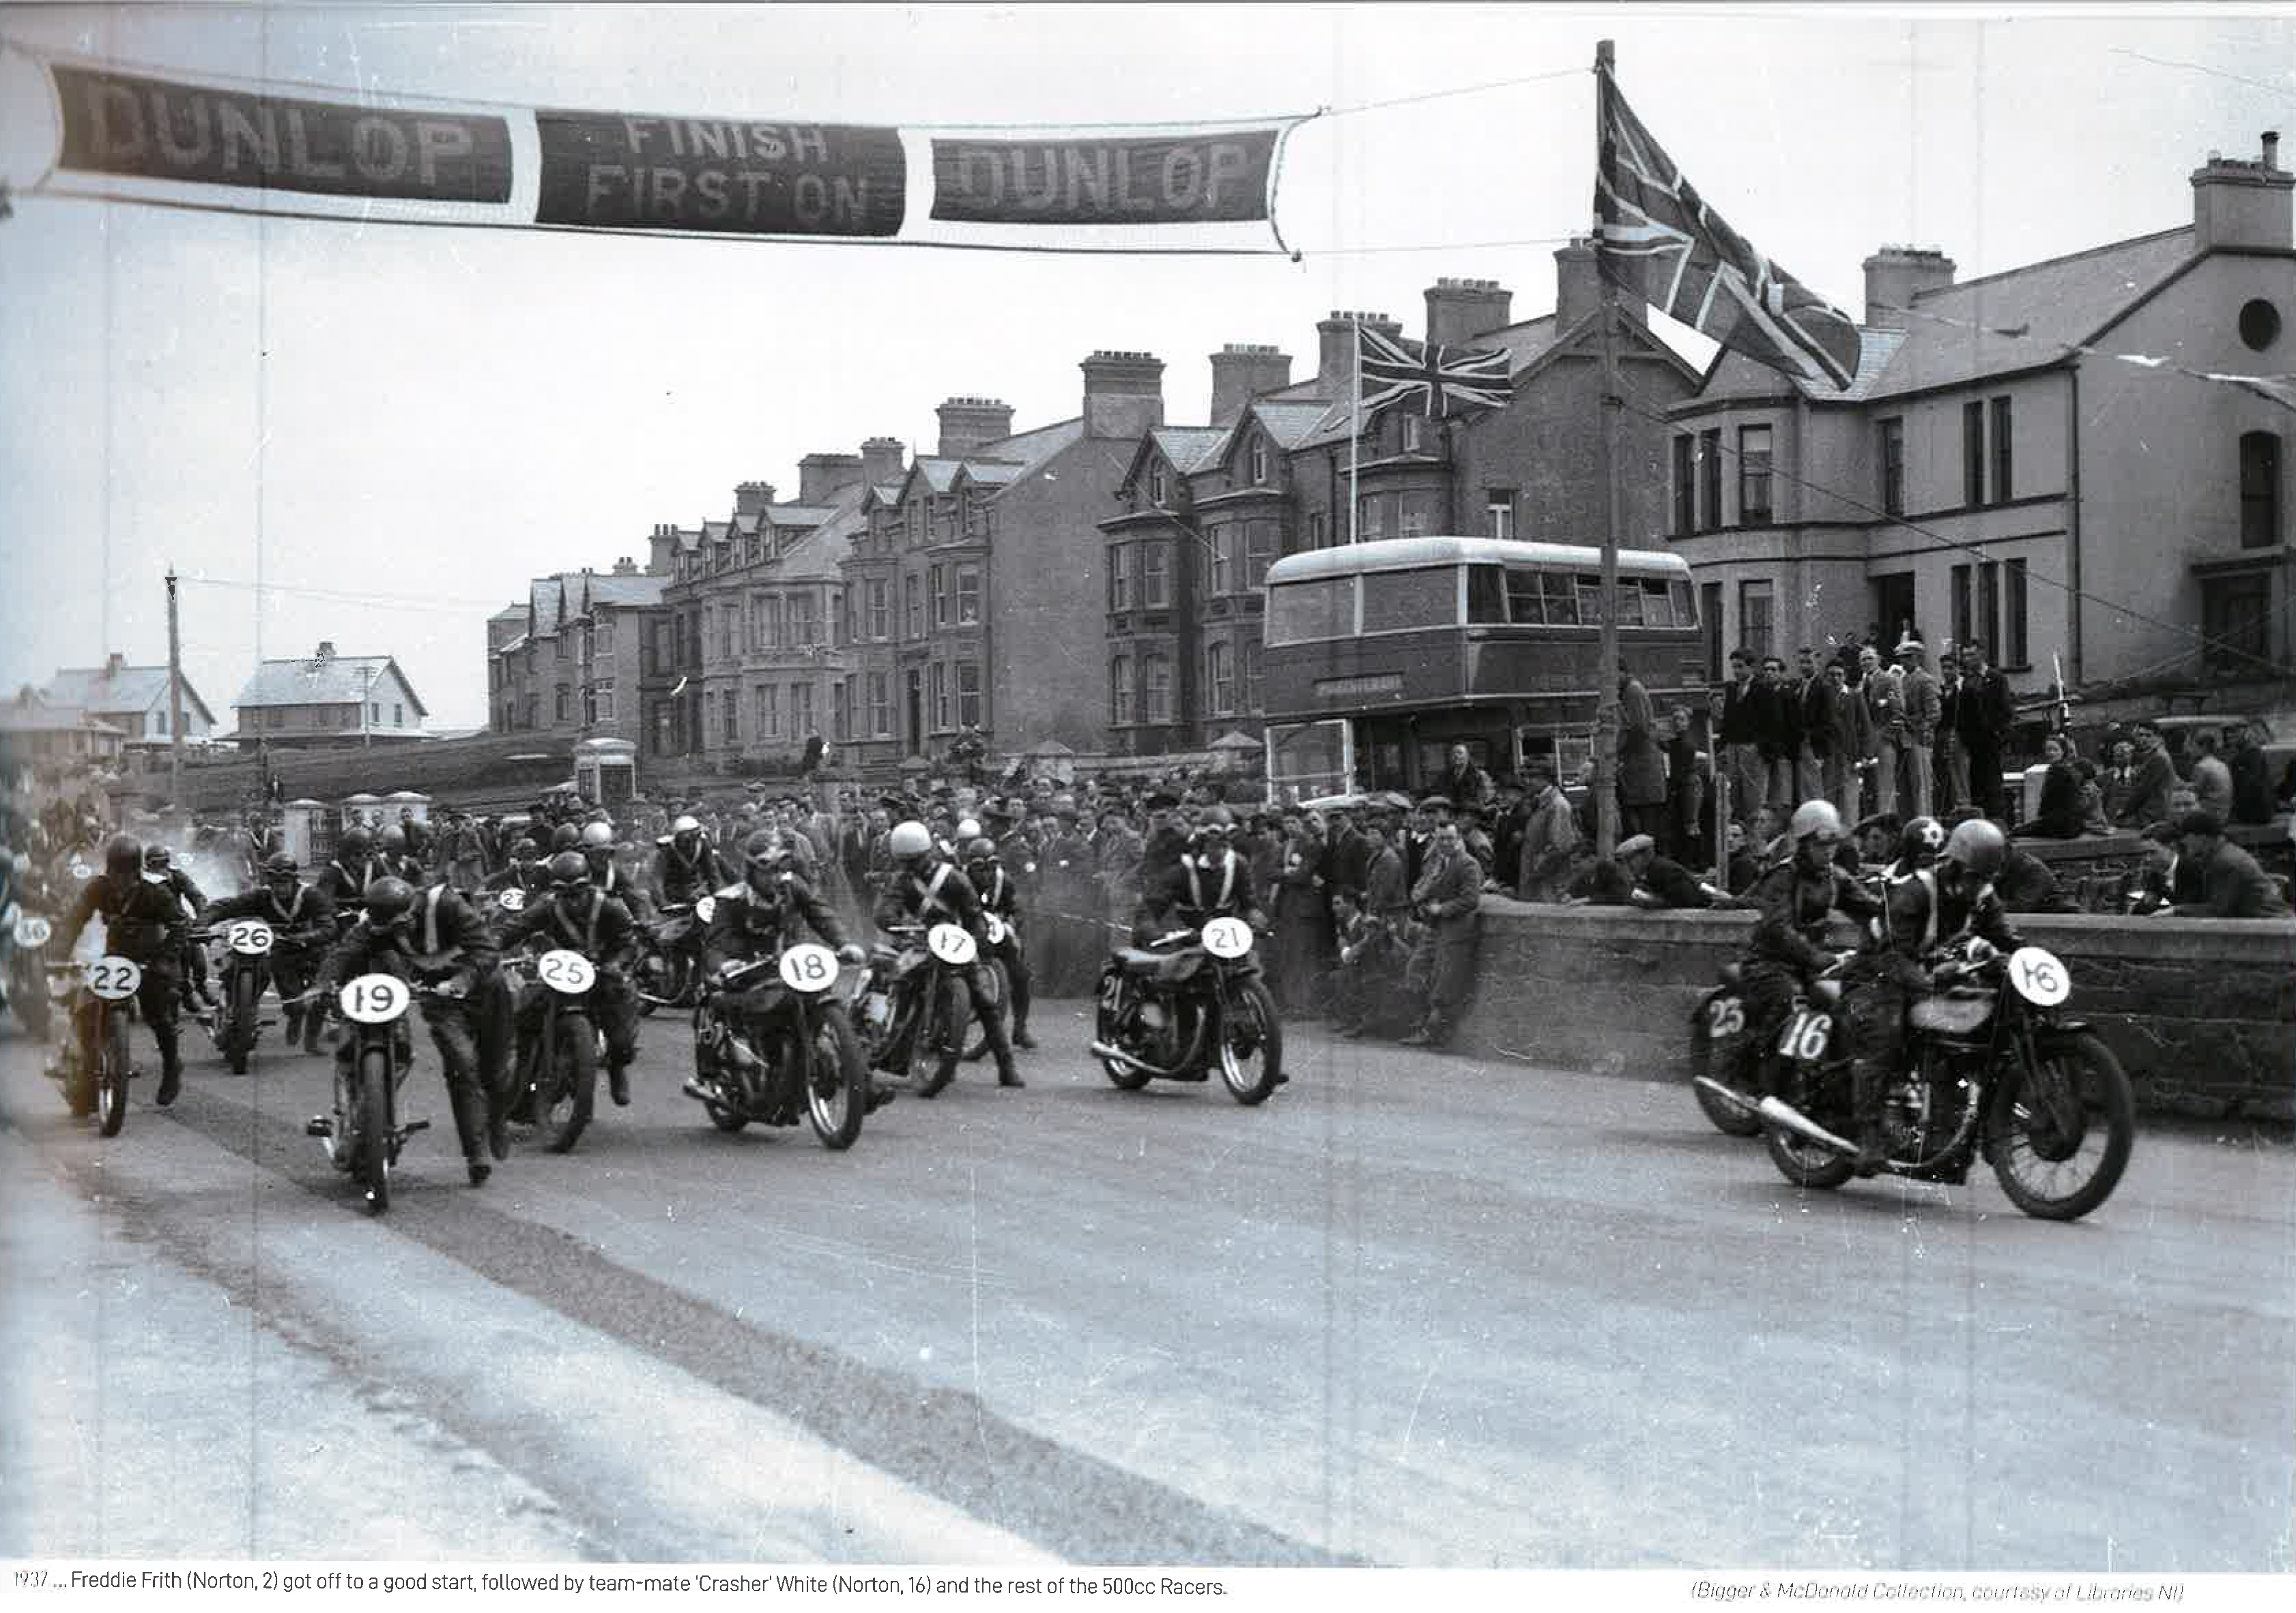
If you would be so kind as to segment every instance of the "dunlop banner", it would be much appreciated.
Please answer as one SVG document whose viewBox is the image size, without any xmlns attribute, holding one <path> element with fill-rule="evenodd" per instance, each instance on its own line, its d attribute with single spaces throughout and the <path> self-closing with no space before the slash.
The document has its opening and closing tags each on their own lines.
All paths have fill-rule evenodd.
<svg viewBox="0 0 2296 1613">
<path fill-rule="evenodd" d="M 980 223 L 1086 225 L 1191 224 L 1257 220 L 1267 217 L 1271 170 L 1282 128 L 1273 127 L 1175 132 L 1134 137 L 1075 140 L 947 138 L 933 139 L 934 219 Z"/>
<path fill-rule="evenodd" d="M 512 177 L 508 122 L 502 117 L 435 111 L 407 111 L 194 85 L 50 62 L 63 120 L 59 167 L 68 170 L 150 179 L 339 196 L 486 203 L 507 202 Z"/>
<path fill-rule="evenodd" d="M 542 159 L 537 223 L 548 225 L 769 234 L 886 237 L 898 233 L 905 217 L 906 164 L 899 131 L 886 127 L 542 111 L 536 113 Z"/>
</svg>

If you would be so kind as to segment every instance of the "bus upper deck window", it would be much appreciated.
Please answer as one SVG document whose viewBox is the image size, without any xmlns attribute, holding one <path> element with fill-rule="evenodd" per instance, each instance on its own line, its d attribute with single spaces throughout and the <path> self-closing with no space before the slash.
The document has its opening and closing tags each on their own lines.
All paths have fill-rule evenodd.
<svg viewBox="0 0 2296 1613">
<path fill-rule="evenodd" d="M 1458 626 L 1457 568 L 1443 566 L 1366 573 L 1363 577 L 1362 617 L 1364 632 Z"/>
<path fill-rule="evenodd" d="M 1677 579 L 1670 582 L 1669 590 L 1673 603 L 1673 614 L 1675 625 L 1681 627 L 1694 627 L 1697 624 L 1697 614 L 1693 586 L 1689 581 Z"/>
<path fill-rule="evenodd" d="M 1568 572 L 1540 572 L 1546 621 L 1549 625 L 1576 625 L 1579 619 L 1577 591 L 1573 576 Z"/>
<path fill-rule="evenodd" d="M 1639 583 L 1641 621 L 1644 626 L 1655 628 L 1670 627 L 1677 625 L 1673 618 L 1667 580 L 1660 578 L 1643 578 Z"/>
<path fill-rule="evenodd" d="M 1516 625 L 1541 625 L 1545 619 L 1541 601 L 1539 573 L 1529 568 L 1512 567 L 1505 570 L 1509 621 Z"/>
<path fill-rule="evenodd" d="M 1470 624 L 1488 625 L 1504 625 L 1508 619 L 1507 584 L 1501 568 L 1496 565 L 1478 564 L 1468 567 L 1468 594 L 1467 619 Z"/>
</svg>

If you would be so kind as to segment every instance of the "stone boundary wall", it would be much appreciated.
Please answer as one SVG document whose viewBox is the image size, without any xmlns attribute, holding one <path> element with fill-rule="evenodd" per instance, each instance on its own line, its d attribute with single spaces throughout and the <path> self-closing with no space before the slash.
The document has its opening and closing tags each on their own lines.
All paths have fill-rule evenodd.
<svg viewBox="0 0 2296 1613">
<path fill-rule="evenodd" d="M 2130 1075 L 2142 1112 L 2286 1122 L 2296 1118 L 2296 921 L 2125 918 L 2094 914 L 2014 914 L 2018 931 L 2070 964 L 2076 986 L 2066 1012 L 2095 1024 Z M 1454 1047 L 1472 1056 L 1652 1079 L 1685 1080 L 1688 1017 L 1724 963 L 1742 955 L 1755 917 L 1748 913 L 1668 912 L 1529 905 L 1486 896 L 1475 991 Z"/>
</svg>

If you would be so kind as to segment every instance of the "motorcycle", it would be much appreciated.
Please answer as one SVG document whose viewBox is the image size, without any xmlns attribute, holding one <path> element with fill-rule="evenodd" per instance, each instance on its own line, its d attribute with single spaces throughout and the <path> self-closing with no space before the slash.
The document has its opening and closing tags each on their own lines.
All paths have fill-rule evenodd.
<svg viewBox="0 0 2296 1613">
<path fill-rule="evenodd" d="M 955 1065 L 964 1052 L 972 1009 L 963 973 L 979 959 L 975 938 L 962 925 L 942 921 L 930 926 L 906 924 L 887 927 L 893 942 L 873 945 L 867 967 L 856 976 L 848 1001 L 848 1011 L 869 1068 L 911 1078 L 919 1097 L 934 1097 L 954 1079 Z M 913 1074 L 914 1060 L 921 1056 L 934 1060 L 932 1071 L 919 1078 Z"/>
<path fill-rule="evenodd" d="M 751 961 L 704 983 L 693 1019 L 696 1080 L 686 1093 L 701 1102 L 713 1125 L 725 1133 L 738 1132 L 750 1122 L 793 1126 L 802 1108 L 824 1148 L 842 1151 L 858 1139 L 865 1116 L 873 1106 L 867 1062 L 845 1005 L 833 995 L 840 971 L 835 952 L 819 945 L 800 942 L 773 957 Z M 776 970 L 788 994 L 768 1047 L 757 1048 L 730 1011 L 731 998 L 758 985 L 768 969 Z"/>
<path fill-rule="evenodd" d="M 48 918 L 21 911 L 20 905 L 12 911 L 12 940 L 8 973 L 8 1000 L 24 1030 L 37 1040 L 46 1042 L 52 1032 L 53 1003 L 49 990 L 46 950 L 53 928 Z"/>
<path fill-rule="evenodd" d="M 217 1006 L 209 1029 L 233 1075 L 244 1075 L 262 1027 L 276 1022 L 260 1016 L 260 998 L 270 983 L 268 958 L 277 938 L 270 925 L 260 919 L 231 920 L 223 930 L 194 930 L 190 938 L 196 944 L 222 939 L 227 949 L 217 975 Z"/>
<path fill-rule="evenodd" d="M 515 986 L 537 978 L 546 987 L 541 1017 L 529 1043 L 519 1048 L 519 1072 L 512 1089 L 520 1093 L 512 1111 L 527 1116 L 534 1126 L 547 1134 L 550 1151 L 563 1153 L 571 1150 L 594 1115 L 598 1070 L 606 1057 L 604 1032 L 591 1017 L 588 995 L 596 981 L 596 967 L 578 952 L 562 948 L 545 952 L 539 959 L 507 959 L 503 965 Z"/>
<path fill-rule="evenodd" d="M 698 929 L 706 929 L 714 913 L 715 897 L 704 896 L 689 904 L 668 904 L 660 908 L 660 918 L 639 925 L 640 951 L 633 973 L 639 1014 L 649 1017 L 658 1007 L 685 1009 L 698 1005 L 702 988 Z"/>
<path fill-rule="evenodd" d="M 337 1060 L 332 1116 L 316 1117 L 306 1124 L 307 1134 L 318 1139 L 334 1168 L 348 1175 L 362 1190 L 368 1211 L 379 1215 L 390 1208 L 391 1172 L 408 1137 L 429 1127 L 428 1120 L 398 1121 L 398 1093 L 407 1074 L 399 1024 L 417 995 L 434 1000 L 446 995 L 410 985 L 395 975 L 379 972 L 361 975 L 341 987 L 335 995 L 342 1018 L 355 1027 L 352 1055 L 348 1064 Z"/>
<path fill-rule="evenodd" d="M 1910 1004 L 1905 1066 L 1885 1091 L 1882 1113 L 1889 1141 L 1882 1173 L 1957 1185 L 1978 1159 L 1988 1162 L 2009 1199 L 2028 1216 L 2052 1220 L 2078 1220 L 2106 1201 L 2125 1170 L 2136 1133 L 2133 1088 L 2115 1057 L 2088 1025 L 2057 1012 L 2072 993 L 2071 973 L 2053 954 L 2030 946 L 2003 955 L 1980 940 L 1950 948 L 1939 974 L 1944 988 Z M 1846 1038 L 1836 1011 L 1843 982 L 1824 976 L 1797 1000 L 1776 1040 L 1782 1090 L 1754 1105 L 1775 1167 L 1796 1186 L 1832 1190 L 1854 1174 L 1854 1095 Z M 1719 1101 L 1745 1101 L 1709 1077 L 1700 1077 Z"/>
<path fill-rule="evenodd" d="M 1282 1025 L 1275 1003 L 1260 976 L 1250 926 L 1240 918 L 1215 917 L 1198 929 L 1182 929 L 1154 938 L 1144 947 L 1118 947 L 1099 978 L 1096 1038 L 1089 1047 L 1113 1085 L 1125 1091 L 1137 1091 L 1152 1079 L 1206 1081 L 1215 1062 L 1232 1098 L 1246 1107 L 1261 1103 L 1283 1082 Z"/>
<path fill-rule="evenodd" d="M 1757 1084 L 1761 1055 L 1746 1045 L 1746 1003 L 1742 991 L 1742 965 L 1734 962 L 1722 967 L 1720 982 L 1699 1002 L 1690 1019 L 1690 1064 L 1693 1093 L 1703 1114 L 1717 1129 L 1731 1136 L 1751 1137 L 1760 1134 L 1764 1126 L 1754 1109 L 1762 1094 Z M 1728 1095 L 1717 1095 L 1718 1086 Z"/>
<path fill-rule="evenodd" d="M 62 1083 L 70 1111 L 76 1118 L 95 1113 L 102 1136 L 116 1137 L 125 1126 L 129 1083 L 136 1075 L 130 1053 L 129 1028 L 135 1017 L 135 1000 L 144 980 L 141 967 L 130 959 L 108 954 L 89 963 L 48 962 L 45 972 L 59 983 L 77 979 L 66 996 L 74 1030 L 64 1037 L 47 1073 Z M 82 1056 L 77 1016 L 86 1010 L 91 999 L 101 1004 L 94 1043 L 95 1064 L 89 1069 Z"/>
</svg>

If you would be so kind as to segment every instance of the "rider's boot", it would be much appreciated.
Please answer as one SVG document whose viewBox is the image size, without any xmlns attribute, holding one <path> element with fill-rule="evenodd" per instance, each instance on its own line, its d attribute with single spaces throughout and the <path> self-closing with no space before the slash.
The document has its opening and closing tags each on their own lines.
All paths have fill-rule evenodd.
<svg viewBox="0 0 2296 1613">
<path fill-rule="evenodd" d="M 180 1091 L 182 1070 L 181 1061 L 174 1048 L 170 1047 L 164 1051 L 162 1073 L 154 1100 L 157 1106 L 164 1108 L 172 1104 Z"/>
<path fill-rule="evenodd" d="M 301 1046 L 307 1054 L 316 1054 L 320 1052 L 319 1040 L 326 1019 L 324 1012 L 315 1007 L 305 1014 L 301 1035 Z M 294 1039 L 291 1032 L 291 1045 Z"/>
<path fill-rule="evenodd" d="M 627 1069 L 624 1064 L 617 1060 L 610 1062 L 608 1075 L 611 1100 L 617 1106 L 627 1107 L 630 1101 Z"/>
<path fill-rule="evenodd" d="M 1014 1060 L 1012 1043 L 1000 1019 L 991 1016 L 987 1028 L 989 1049 L 995 1057 L 1000 1087 L 1018 1088 L 1026 1085 L 1018 1071 Z"/>
</svg>

